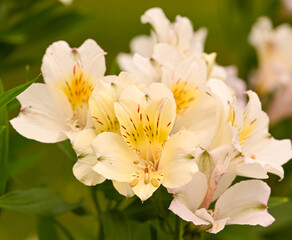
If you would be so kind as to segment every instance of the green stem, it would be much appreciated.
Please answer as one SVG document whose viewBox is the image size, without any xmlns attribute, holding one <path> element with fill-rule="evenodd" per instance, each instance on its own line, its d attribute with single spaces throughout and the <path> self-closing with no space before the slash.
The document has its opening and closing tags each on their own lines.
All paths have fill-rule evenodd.
<svg viewBox="0 0 292 240">
<path fill-rule="evenodd" d="M 91 187 L 91 195 L 96 211 L 99 217 L 101 213 L 101 209 L 99 205 L 98 199 L 96 193 L 96 187 Z"/>
<path fill-rule="evenodd" d="M 102 225 L 101 216 L 101 212 L 102 214 L 101 210 L 98 200 L 96 192 L 96 187 L 91 187 L 91 195 L 97 214 L 99 219 L 98 224 L 99 227 L 97 231 L 97 239 L 100 240 L 98 239 L 103 239 Z"/>
<path fill-rule="evenodd" d="M 173 230 L 171 225 L 168 220 L 167 216 L 167 212 L 165 211 L 162 199 L 161 188 L 157 189 L 155 196 L 156 197 L 156 201 L 153 201 L 153 203 L 155 206 L 157 210 L 159 216 L 162 218 L 166 225 L 168 229 L 169 233 L 172 233 L 170 234 L 174 235 L 174 230 Z"/>
<path fill-rule="evenodd" d="M 180 240 L 181 230 L 180 223 L 180 219 L 177 215 L 176 217 L 176 226 L 174 235 L 174 239 L 176 240 Z"/>
<path fill-rule="evenodd" d="M 56 219 L 53 219 L 54 222 L 64 234 L 67 238 L 67 239 L 72 240 L 74 240 L 74 238 L 64 225 Z"/>
</svg>

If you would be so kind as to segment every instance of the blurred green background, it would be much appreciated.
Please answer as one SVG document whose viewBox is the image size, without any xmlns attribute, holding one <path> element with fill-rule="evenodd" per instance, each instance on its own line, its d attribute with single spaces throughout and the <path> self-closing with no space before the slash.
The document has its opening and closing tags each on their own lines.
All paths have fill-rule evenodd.
<svg viewBox="0 0 292 240">
<path fill-rule="evenodd" d="M 118 52 L 129 52 L 129 41 L 135 36 L 149 33 L 151 27 L 140 23 L 140 16 L 150 7 L 161 7 L 172 22 L 177 14 L 190 18 L 193 23 L 195 29 L 204 26 L 208 28 L 208 33 L 205 52 L 217 52 L 217 61 L 222 65 L 237 65 L 239 72 L 239 76 L 246 80 L 251 72 L 257 65 L 255 50 L 248 44 L 247 37 L 253 24 L 259 16 L 265 15 L 270 17 L 275 25 L 285 22 L 292 23 L 292 15 L 287 13 L 279 0 L 182 0 L 178 1 L 162 0 L 150 0 L 146 1 L 122 0 L 99 1 L 89 0 L 74 0 L 72 5 L 66 6 L 55 0 L 0 0 L 0 76 L 3 82 L 5 90 L 15 87 L 26 82 L 27 78 L 39 75 L 42 58 L 47 47 L 53 42 L 59 40 L 65 40 L 73 47 L 79 47 L 86 38 L 93 38 L 107 53 L 107 74 L 111 73 L 111 67 Z M 74 212 L 70 212 L 56 218 L 62 227 L 54 228 L 60 239 L 70 239 L 70 235 L 75 239 L 96 239 L 98 228 L 94 215 L 83 212 L 94 212 L 94 204 L 91 198 L 91 190 L 76 180 L 72 173 L 72 168 L 74 161 L 67 143 L 55 144 L 43 144 L 23 138 L 10 128 L 9 153 L 8 163 L 9 179 L 6 192 L 42 187 L 51 189 L 60 193 L 65 200 L 75 203 L 83 199 L 82 206 Z M 149 200 L 142 205 L 136 198 L 129 201 L 115 195 L 114 200 L 110 200 L 110 194 L 114 192 L 109 182 L 98 190 L 98 198 L 103 208 L 108 208 L 117 203 L 126 215 L 128 220 L 127 225 L 121 221 L 124 217 L 119 216 L 114 219 L 112 215 L 104 216 L 105 222 L 109 221 L 108 229 L 103 232 L 119 231 L 116 226 L 130 229 L 129 239 L 169 239 L 169 236 L 159 233 L 155 227 L 158 223 L 151 219 L 153 209 Z M 247 239 L 251 240 L 270 239 L 291 239 L 292 233 L 292 201 L 273 207 L 269 210 L 276 219 L 275 223 L 267 228 L 253 227 L 229 226 L 217 235 L 204 234 L 204 239 Z M 41 231 L 50 231 L 50 219 L 42 219 L 30 214 L 23 214 L 2 210 L 0 218 L 0 240 L 9 240 L 37 239 Z M 271 176 L 268 182 L 272 189 L 272 195 L 292 198 L 292 163 L 287 163 L 285 167 L 285 179 L 278 183 L 278 178 Z M 273 136 L 277 138 L 292 138 L 292 126 L 291 119 L 287 119 L 271 129 Z M 19 106 L 16 100 L 8 105 L 9 119 L 17 115 Z M 54 235 L 47 235 L 41 239 L 56 239 Z M 64 226 L 71 233 L 68 237 L 62 228 Z M 113 235 L 112 239 L 123 239 L 118 235 Z M 26 64 L 30 66 L 29 74 L 25 69 Z"/>
</svg>

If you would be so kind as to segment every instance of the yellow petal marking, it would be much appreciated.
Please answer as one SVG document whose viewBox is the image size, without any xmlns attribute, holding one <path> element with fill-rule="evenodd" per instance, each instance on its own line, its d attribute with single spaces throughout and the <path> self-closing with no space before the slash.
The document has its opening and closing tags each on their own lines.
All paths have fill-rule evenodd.
<svg viewBox="0 0 292 240">
<path fill-rule="evenodd" d="M 73 110 L 76 110 L 79 106 L 84 104 L 87 105 L 89 99 L 92 93 L 93 89 L 94 88 L 93 83 L 89 77 L 85 75 L 82 69 L 78 63 L 77 62 L 73 69 L 73 73 L 72 76 L 64 81 L 62 80 L 61 85 L 59 82 L 58 86 L 66 95 L 71 105 Z"/>
<path fill-rule="evenodd" d="M 244 124 L 242 129 L 239 133 L 239 140 L 240 144 L 244 144 L 247 139 L 248 139 L 255 129 L 258 123 L 257 119 L 254 119 L 251 121 L 247 119 L 244 119 Z"/>
<path fill-rule="evenodd" d="M 120 129 L 119 123 L 114 112 L 114 99 L 107 93 L 102 92 L 95 94 L 90 98 L 88 103 L 90 112 L 97 134 L 107 131 L 108 132 L 114 132 L 119 133 L 119 127 Z"/>
<path fill-rule="evenodd" d="M 202 95 L 202 94 L 198 89 L 195 83 L 190 83 L 190 82 L 179 79 L 171 88 L 174 98 L 176 102 L 177 108 L 176 107 L 177 114 L 182 114 L 191 107 L 195 105 Z"/>
</svg>

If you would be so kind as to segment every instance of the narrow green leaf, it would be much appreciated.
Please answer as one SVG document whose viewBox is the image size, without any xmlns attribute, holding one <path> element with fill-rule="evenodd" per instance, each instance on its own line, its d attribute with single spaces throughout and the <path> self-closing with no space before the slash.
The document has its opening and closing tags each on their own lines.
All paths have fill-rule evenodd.
<svg viewBox="0 0 292 240">
<path fill-rule="evenodd" d="M 271 196 L 269 200 L 268 205 L 270 208 L 278 206 L 288 202 L 289 200 L 289 198 L 285 197 Z"/>
<path fill-rule="evenodd" d="M 31 189 L 27 190 L 14 192 L 9 193 L 0 197 L 0 207 L 5 209 L 22 213 L 28 213 L 35 214 L 43 216 L 56 216 L 72 210 L 80 206 L 80 202 L 78 203 L 69 203 L 64 200 L 57 192 L 47 189 Z"/>
<path fill-rule="evenodd" d="M 55 240 L 59 240 L 60 238 L 57 232 L 57 230 L 54 224 L 54 219 L 51 217 L 38 216 L 37 227 L 39 240 L 50 240 L 54 239 Z"/>
<path fill-rule="evenodd" d="M 0 196 L 4 194 L 5 192 L 7 180 L 7 168 L 8 154 L 9 148 L 8 150 L 9 145 L 8 116 L 6 107 L 0 109 L 0 124 L 1 128 L 0 135 Z M 0 96 L 4 91 L 4 90 L 1 79 L 0 80 Z"/>
<path fill-rule="evenodd" d="M 25 90 L 40 77 L 41 74 L 40 73 L 37 77 L 30 81 L 26 83 L 9 90 L 1 94 L 0 95 L 0 109 L 7 105 L 10 102 L 14 99 L 21 93 Z"/>
</svg>

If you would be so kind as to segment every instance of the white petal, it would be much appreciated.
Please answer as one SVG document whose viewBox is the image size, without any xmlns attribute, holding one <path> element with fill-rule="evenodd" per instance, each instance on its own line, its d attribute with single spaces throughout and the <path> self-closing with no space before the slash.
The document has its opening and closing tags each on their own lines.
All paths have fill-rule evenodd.
<svg viewBox="0 0 292 240">
<path fill-rule="evenodd" d="M 48 47 L 44 56 L 42 65 L 41 70 L 43 74 L 46 83 L 53 84 L 60 81 L 64 81 L 72 76 L 75 65 L 77 61 L 81 63 L 82 68 L 86 74 L 87 77 L 91 77 L 95 79 L 102 77 L 105 71 L 105 66 L 104 51 L 98 46 L 94 40 L 88 39 L 82 44 L 80 48 L 72 48 L 64 41 L 59 41 L 54 43 Z"/>
<path fill-rule="evenodd" d="M 203 173 L 198 171 L 194 174 L 192 179 L 190 182 L 183 186 L 175 189 L 168 189 L 169 192 L 175 194 L 175 199 L 176 199 L 190 211 L 194 213 L 200 206 L 204 199 L 207 192 L 208 184 L 206 177 Z"/>
<path fill-rule="evenodd" d="M 74 164 L 73 169 L 73 173 L 76 178 L 81 182 L 86 185 L 91 186 L 95 186 L 93 185 L 99 184 L 105 181 L 105 178 L 101 175 L 94 171 L 93 168 L 97 163 L 97 159 L 96 155 L 92 152 L 92 153 L 78 158 L 78 161 Z"/>
<path fill-rule="evenodd" d="M 196 225 L 209 225 L 210 223 L 198 217 L 188 208 L 177 199 L 175 197 L 171 203 L 169 210 L 170 210 L 174 213 L 180 217 L 184 220 L 189 222 L 193 222 Z"/>
<path fill-rule="evenodd" d="M 145 57 L 150 57 L 152 56 L 153 48 L 155 43 L 155 39 L 153 36 L 141 35 L 136 37 L 131 40 L 130 45 L 131 52 L 140 54 L 141 55 Z"/>
<path fill-rule="evenodd" d="M 155 31 L 157 35 L 159 43 L 160 42 L 168 42 L 169 40 L 169 29 L 170 23 L 168 19 L 166 17 L 163 11 L 159 8 L 152 8 L 148 10 L 141 16 L 141 22 L 143 23 L 147 23 L 151 24 Z"/>
<path fill-rule="evenodd" d="M 198 56 L 202 54 L 204 50 L 204 47 L 206 38 L 208 31 L 206 28 L 203 27 L 197 30 L 197 31 L 193 33 L 193 36 L 190 47 L 190 54 L 193 56 Z"/>
<path fill-rule="evenodd" d="M 74 149 L 78 155 L 82 154 L 86 154 L 93 153 L 92 149 L 91 148 L 91 144 L 93 140 L 96 136 L 96 133 L 94 129 L 88 128 L 90 129 L 85 129 L 81 131 L 76 134 L 74 140 L 72 144 Z"/>
<path fill-rule="evenodd" d="M 159 43 L 161 44 L 156 44 L 154 48 L 153 55 L 152 57 L 156 60 L 159 64 L 168 69 L 173 69 L 184 59 L 182 55 L 175 47 L 164 43 Z"/>
<path fill-rule="evenodd" d="M 199 144 L 199 142 L 195 135 L 191 132 L 187 131 L 181 131 L 170 137 L 165 146 L 163 150 L 158 168 L 162 170 L 164 173 L 163 185 L 168 188 L 176 188 L 181 186 L 189 182 L 193 177 L 194 173 L 198 171 L 198 168 L 191 154 Z"/>
<path fill-rule="evenodd" d="M 126 197 L 131 197 L 135 195 L 135 194 L 129 184 L 129 183 L 120 182 L 116 181 L 112 180 L 114 181 L 112 181 L 113 185 L 118 192 L 122 195 Z"/>
<path fill-rule="evenodd" d="M 190 57 L 190 58 L 180 62 L 176 67 L 173 74 L 173 78 L 176 82 L 178 79 L 182 79 L 190 83 L 193 83 L 197 85 L 195 86 L 199 86 L 207 81 L 207 66 L 205 62 L 202 59 L 194 57 Z"/>
<path fill-rule="evenodd" d="M 176 21 L 174 25 L 174 31 L 176 32 L 178 40 L 177 44 L 180 50 L 185 54 L 189 54 L 190 46 L 193 35 L 193 29 L 191 21 L 187 18 L 186 17 L 176 16 Z"/>
<path fill-rule="evenodd" d="M 100 174 L 109 179 L 114 180 L 121 182 L 130 182 L 130 175 L 138 169 L 139 169 L 134 163 L 134 161 L 138 161 L 137 156 L 127 145 L 121 136 L 117 134 L 108 132 L 105 132 L 98 135 L 93 141 L 91 145 L 97 157 L 98 161 L 93 169 Z"/>
<path fill-rule="evenodd" d="M 55 42 L 47 48 L 46 52 L 43 58 L 42 63 L 41 69 L 44 79 L 45 83 L 54 83 L 62 79 L 68 79 L 73 72 L 73 68 L 75 64 L 74 55 L 72 50 L 66 41 L 59 41 Z"/>
<path fill-rule="evenodd" d="M 94 78 L 94 79 L 98 79 L 102 77 L 104 75 L 106 67 L 105 64 L 105 56 L 104 58 L 105 53 L 101 47 L 93 40 L 92 39 L 88 39 L 77 49 L 75 49 L 78 53 L 80 56 L 80 61 L 84 70 L 86 74 Z"/>
<path fill-rule="evenodd" d="M 201 142 L 201 147 L 206 148 L 213 138 L 215 133 L 216 127 L 217 117 L 218 119 L 217 103 L 218 99 L 204 92 L 203 91 L 199 99 L 195 104 L 195 105 L 190 107 L 187 112 L 181 115 L 178 114 L 173 131 L 174 133 L 182 129 L 189 130 L 193 132 L 197 135 Z"/>
<path fill-rule="evenodd" d="M 46 84 L 35 83 L 17 97 L 21 104 L 21 111 L 18 117 L 14 118 L 10 122 L 16 131 L 17 131 L 26 138 L 33 139 L 41 142 L 52 143 L 61 141 L 66 139 L 67 137 L 63 132 L 70 131 L 70 127 L 65 123 L 72 118 L 72 113 L 71 106 L 65 94 L 58 89 L 45 85 Z"/>
<path fill-rule="evenodd" d="M 271 224 L 275 219 L 267 212 L 267 205 L 268 199 L 270 195 L 270 190 L 269 186 L 265 183 L 261 181 L 257 180 L 248 180 L 236 184 L 227 190 L 217 201 L 215 207 L 214 215 L 214 219 L 220 220 L 229 217 L 227 224 L 242 224 L 267 226 Z"/>
<path fill-rule="evenodd" d="M 153 193 L 157 190 L 160 185 L 160 180 L 156 186 L 156 184 L 152 184 L 151 181 L 154 177 L 155 179 L 160 178 L 162 178 L 159 171 L 156 172 L 151 172 L 150 177 L 151 179 L 149 183 L 145 183 L 144 179 L 145 175 L 143 174 L 140 181 L 133 187 L 132 188 L 135 194 L 136 195 L 142 200 L 140 201 L 144 201 L 146 200 L 153 195 Z"/>
<path fill-rule="evenodd" d="M 283 170 L 281 166 L 289 160 L 291 159 L 292 155 L 291 145 L 291 141 L 287 139 L 283 140 L 278 140 L 268 137 L 260 139 L 254 139 L 258 141 L 248 142 L 248 145 L 246 144 L 243 149 L 243 153 L 247 156 L 252 156 L 255 162 L 260 163 L 264 167 L 265 167 L 267 171 L 271 172 L 280 176 L 280 178 L 283 178 Z"/>
</svg>

